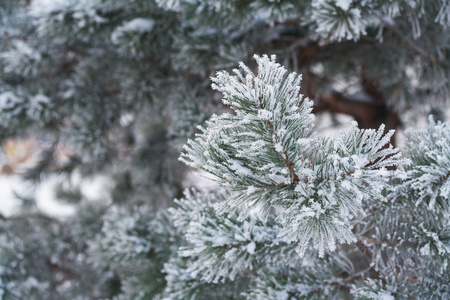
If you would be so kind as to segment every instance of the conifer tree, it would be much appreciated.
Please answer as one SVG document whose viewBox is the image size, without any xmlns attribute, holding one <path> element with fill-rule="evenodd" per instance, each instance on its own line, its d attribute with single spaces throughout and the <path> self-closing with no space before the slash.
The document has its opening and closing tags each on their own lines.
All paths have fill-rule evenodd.
<svg viewBox="0 0 450 300">
<path fill-rule="evenodd" d="M 55 195 L 76 207 L 77 214 L 66 218 L 46 215 L 23 198 L 23 208 L 13 215 L 0 215 L 0 299 L 366 299 L 450 299 L 450 178 L 450 126 L 444 122 L 449 95 L 450 61 L 449 50 L 450 3 L 446 0 L 314 0 L 310 1 L 226 0 L 42 0 L 0 2 L 0 141 L 37 136 L 43 149 L 34 167 L 26 170 L 22 177 L 35 186 L 56 173 L 66 179 Z M 315 116 L 323 111 L 348 114 L 355 119 L 345 131 L 331 137 L 315 130 Z M 95 201 L 83 194 L 74 179 L 81 174 L 85 179 L 100 173 L 111 178 L 112 188 L 104 188 L 104 199 Z M 185 188 L 187 166 L 208 172 L 219 184 L 215 191 L 203 191 Z M 404 143 L 397 143 L 393 130 L 412 124 L 407 118 L 430 115 L 426 127 L 407 130 Z"/>
</svg>

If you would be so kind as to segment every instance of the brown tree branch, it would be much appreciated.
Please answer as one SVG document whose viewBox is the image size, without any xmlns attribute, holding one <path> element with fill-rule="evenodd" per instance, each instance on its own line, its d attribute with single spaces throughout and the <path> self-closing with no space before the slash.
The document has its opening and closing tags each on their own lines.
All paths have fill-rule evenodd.
<svg viewBox="0 0 450 300">
<path fill-rule="evenodd" d="M 394 242 L 380 241 L 371 239 L 361 236 L 356 236 L 356 237 L 358 240 L 358 242 L 362 242 L 363 241 L 367 243 L 376 245 L 385 246 L 400 246 L 404 245 L 406 246 L 417 247 L 419 244 L 419 242 L 415 241 L 408 241 Z"/>
<path fill-rule="evenodd" d="M 328 111 L 332 113 L 343 113 L 352 116 L 358 123 L 361 128 L 377 128 L 384 123 L 387 129 L 392 129 L 397 128 L 400 124 L 400 120 L 396 113 L 392 112 L 385 104 L 374 101 L 367 101 L 360 99 L 351 98 L 343 94 L 334 91 L 333 93 L 323 96 L 316 100 L 316 104 L 313 109 L 313 113 L 316 114 L 322 111 Z"/>
</svg>

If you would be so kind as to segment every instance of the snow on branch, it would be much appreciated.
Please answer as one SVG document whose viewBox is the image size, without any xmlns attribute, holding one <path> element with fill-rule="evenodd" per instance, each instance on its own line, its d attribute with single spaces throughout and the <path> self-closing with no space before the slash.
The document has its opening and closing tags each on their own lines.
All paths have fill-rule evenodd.
<svg viewBox="0 0 450 300">
<path fill-rule="evenodd" d="M 423 201 L 427 202 L 429 210 L 439 210 L 448 212 L 450 205 L 450 128 L 448 123 L 436 123 L 430 116 L 429 120 L 430 124 L 427 129 L 420 131 L 408 131 L 406 148 L 414 164 L 408 173 L 408 177 L 412 179 L 409 183 L 418 196 L 417 205 Z"/>
<path fill-rule="evenodd" d="M 185 191 L 185 198 L 175 201 L 180 207 L 168 209 L 173 217 L 175 225 L 184 231 L 188 244 L 179 250 L 180 256 L 189 258 L 190 264 L 186 270 L 194 277 L 198 277 L 207 282 L 222 283 L 227 279 L 233 280 L 242 273 L 258 269 L 265 263 L 289 263 L 298 261 L 298 257 L 294 255 L 293 247 L 281 241 L 277 234 L 280 228 L 273 218 L 266 225 L 259 221 L 254 222 L 250 218 L 243 221 L 237 220 L 236 215 L 228 217 L 224 215 L 217 215 L 214 206 L 217 201 L 226 198 L 226 193 L 215 194 L 192 191 Z"/>
<path fill-rule="evenodd" d="M 216 176 L 224 187 L 236 192 L 217 205 L 218 213 L 232 213 L 239 211 L 240 221 L 252 215 L 266 221 L 276 206 L 279 221 L 282 226 L 279 236 L 286 242 L 296 242 L 299 254 L 304 255 L 310 240 L 322 258 L 326 249 L 334 251 L 337 243 L 350 243 L 356 241 L 349 224 L 355 216 L 364 214 L 362 202 L 367 201 L 374 205 L 385 199 L 382 192 L 391 177 L 400 173 L 389 169 L 406 163 L 397 149 L 388 144 L 393 132 L 384 135 L 384 125 L 377 130 L 360 130 L 355 122 L 349 131 L 330 139 L 312 134 L 314 117 L 311 113 L 312 101 L 300 95 L 301 76 L 294 73 L 287 74 L 287 70 L 276 62 L 274 57 L 254 55 L 258 66 L 256 75 L 244 63 L 231 74 L 221 71 L 213 79 L 212 88 L 223 93 L 223 102 L 234 110 L 234 114 L 214 115 L 193 141 L 189 140 L 180 159 L 192 167 L 199 168 Z"/>
</svg>

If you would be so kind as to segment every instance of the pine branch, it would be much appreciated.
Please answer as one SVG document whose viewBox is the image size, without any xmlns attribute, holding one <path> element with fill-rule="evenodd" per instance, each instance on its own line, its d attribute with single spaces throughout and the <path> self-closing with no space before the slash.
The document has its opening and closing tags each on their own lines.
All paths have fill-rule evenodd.
<svg viewBox="0 0 450 300">
<path fill-rule="evenodd" d="M 298 176 L 297 175 L 294 170 L 294 164 L 290 159 L 287 152 L 286 147 L 280 140 L 280 138 L 276 133 L 274 129 L 274 126 L 270 120 L 267 120 L 267 123 L 270 129 L 271 134 L 276 137 L 275 138 L 275 142 L 281 144 L 282 148 L 283 159 L 286 166 L 289 170 L 291 178 L 291 183 L 294 184 L 298 184 L 299 180 Z M 266 110 L 265 109 L 264 102 L 260 100 L 260 109 Z"/>
<path fill-rule="evenodd" d="M 396 36 L 402 40 L 412 49 L 421 56 L 429 61 L 433 64 L 439 64 L 443 66 L 444 67 L 450 67 L 450 66 L 441 60 L 436 59 L 432 54 L 428 52 L 417 44 L 412 41 L 405 33 L 400 31 L 400 29 L 395 26 L 394 26 L 389 22 L 387 22 L 381 18 L 379 18 L 380 22 L 386 27 L 390 29 Z"/>
</svg>

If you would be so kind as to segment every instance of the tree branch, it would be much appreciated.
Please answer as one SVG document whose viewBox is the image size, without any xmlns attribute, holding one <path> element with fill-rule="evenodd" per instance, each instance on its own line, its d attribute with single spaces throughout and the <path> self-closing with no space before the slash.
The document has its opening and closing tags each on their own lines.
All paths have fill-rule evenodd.
<svg viewBox="0 0 450 300">
<path fill-rule="evenodd" d="M 420 244 L 419 243 L 418 241 L 407 241 L 395 242 L 379 241 L 371 239 L 361 236 L 356 235 L 356 237 L 358 240 L 358 242 L 364 241 L 365 242 L 371 244 L 383 246 L 400 246 L 404 245 L 407 246 L 416 247 Z"/>
<path fill-rule="evenodd" d="M 299 182 L 299 178 L 295 172 L 294 169 L 294 163 L 290 160 L 286 149 L 284 145 L 282 143 L 283 152 L 281 152 L 285 155 L 283 156 L 282 157 L 286 166 L 289 169 L 291 178 L 291 183 L 296 184 Z M 271 133 L 275 138 L 276 142 L 279 142 L 279 137 L 275 132 L 274 126 L 272 122 L 269 120 L 267 120 L 267 123 L 270 129 Z M 261 100 L 260 101 L 260 107 L 261 109 L 265 109 L 265 107 Z"/>
</svg>

